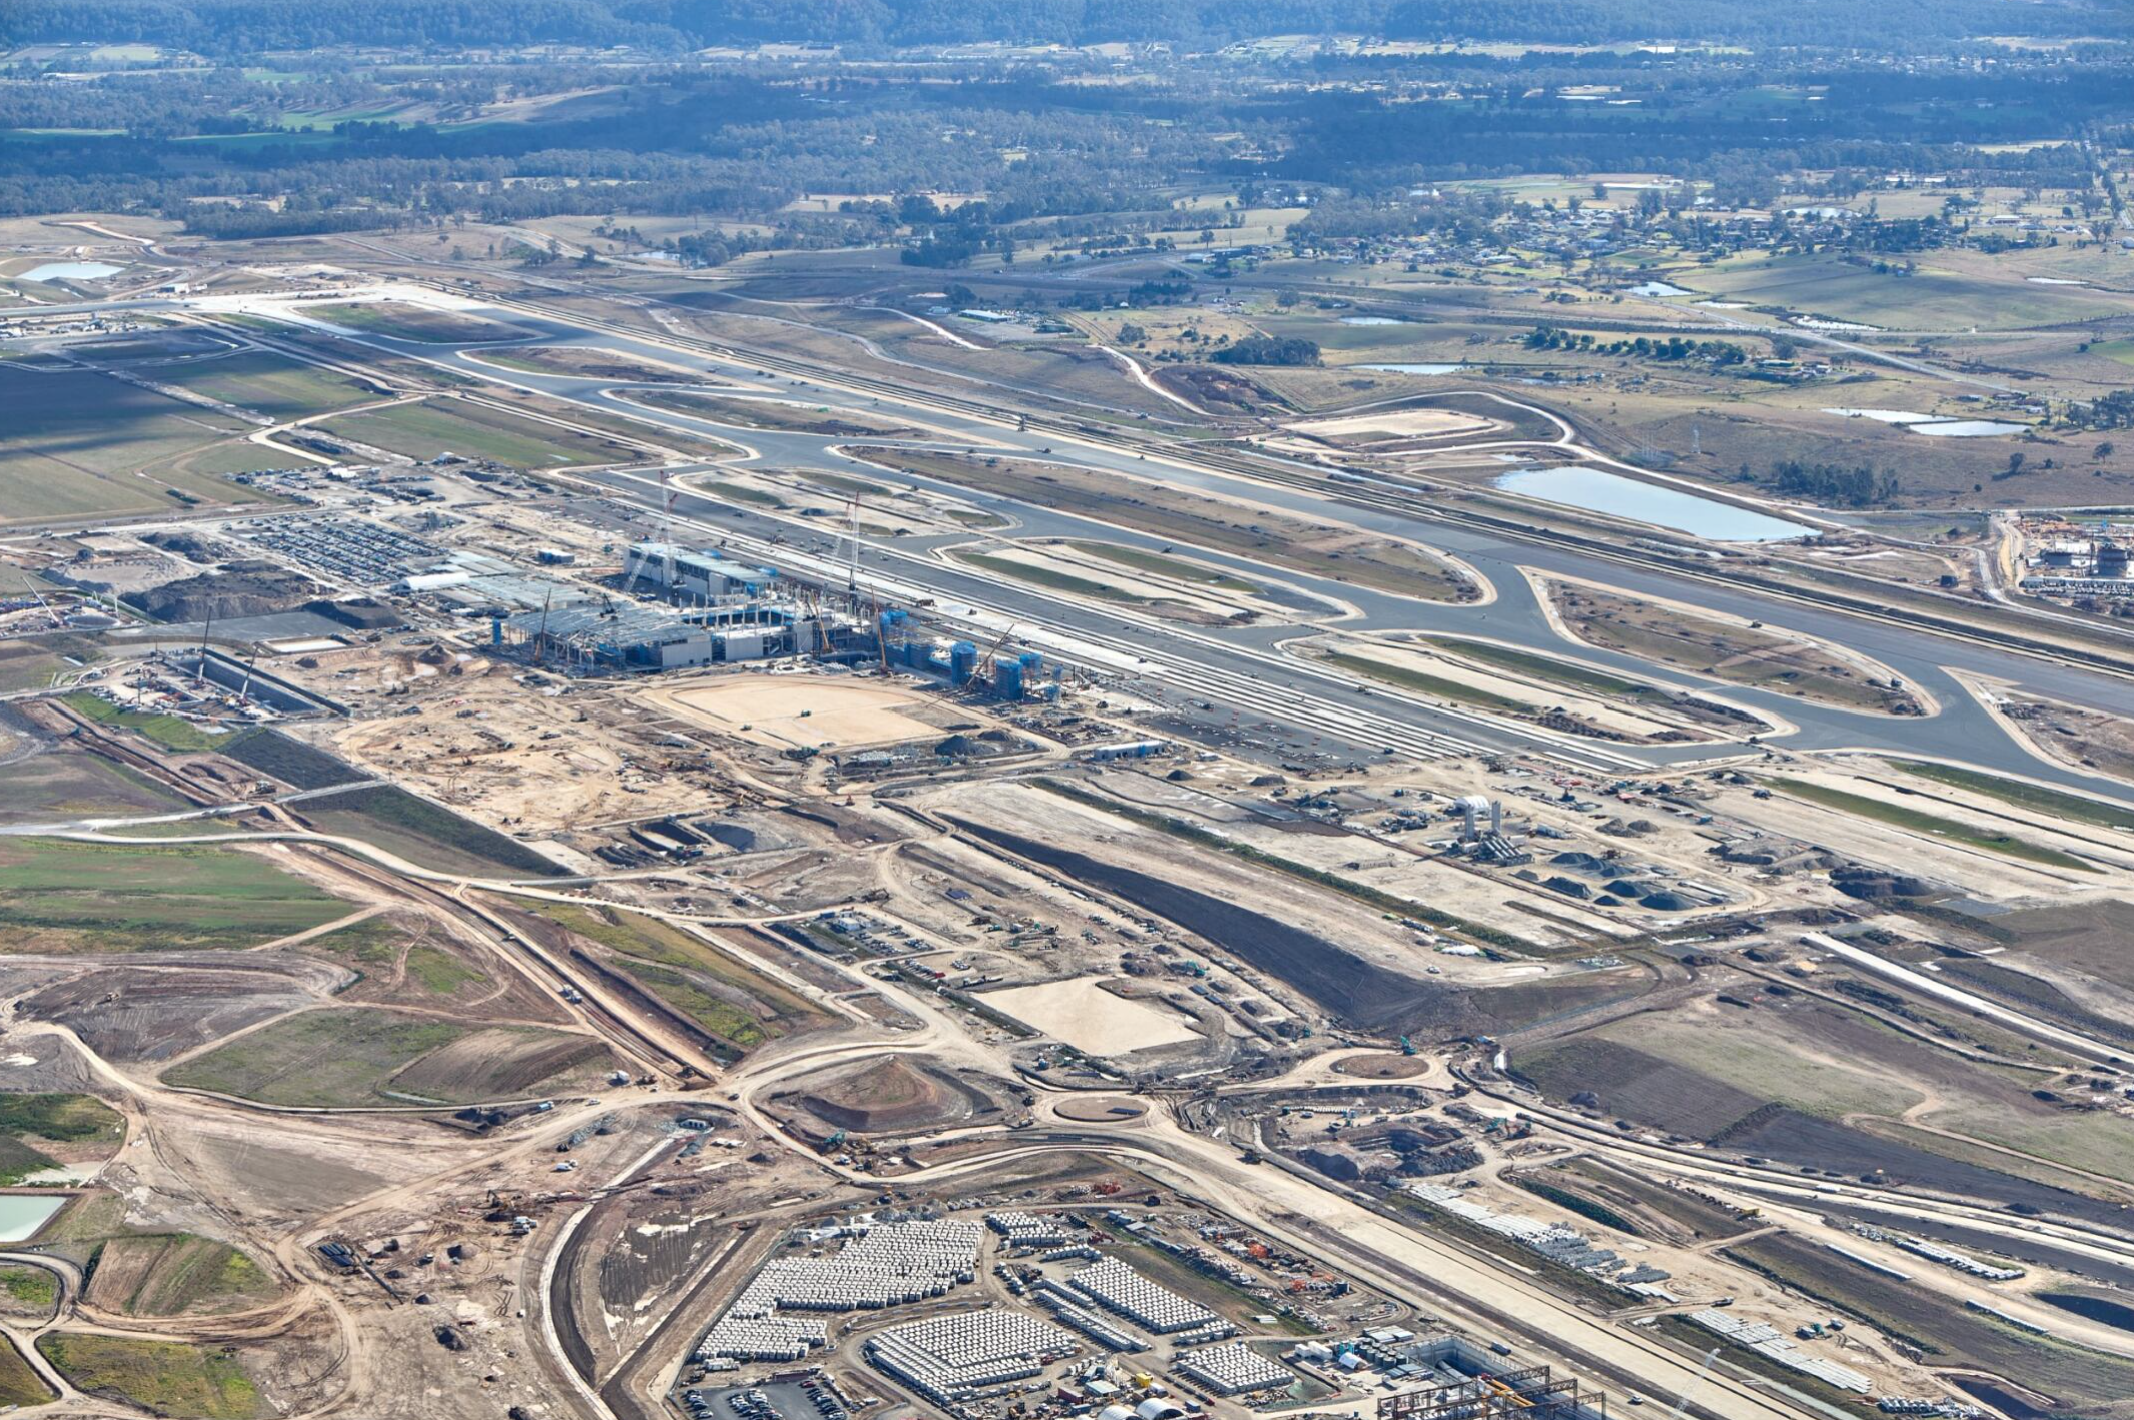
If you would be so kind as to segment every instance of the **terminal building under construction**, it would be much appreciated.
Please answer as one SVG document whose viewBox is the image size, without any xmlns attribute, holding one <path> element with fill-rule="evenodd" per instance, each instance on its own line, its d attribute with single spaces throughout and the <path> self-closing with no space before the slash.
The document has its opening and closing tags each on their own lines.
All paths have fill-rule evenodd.
<svg viewBox="0 0 2134 1420">
<path fill-rule="evenodd" d="M 629 598 L 599 595 L 565 582 L 538 607 L 491 620 L 491 646 L 519 651 L 541 664 L 590 672 L 622 670 L 659 671 L 753 661 L 795 655 L 858 663 L 878 661 L 883 669 L 935 676 L 957 688 L 981 691 L 1016 702 L 1031 694 L 1058 695 L 1059 667 L 1040 685 L 1041 656 L 1034 652 L 984 652 L 971 640 L 919 636 L 907 611 L 884 609 L 870 617 L 827 609 L 794 587 L 782 585 L 776 569 L 740 563 L 714 550 L 694 550 L 662 542 L 640 542 L 631 547 L 618 583 Z"/>
</svg>

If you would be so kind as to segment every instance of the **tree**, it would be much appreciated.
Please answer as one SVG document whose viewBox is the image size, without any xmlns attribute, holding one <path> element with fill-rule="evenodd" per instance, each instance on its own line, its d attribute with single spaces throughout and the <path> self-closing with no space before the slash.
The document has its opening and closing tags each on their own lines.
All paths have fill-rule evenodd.
<svg viewBox="0 0 2134 1420">
<path fill-rule="evenodd" d="M 1211 358 L 1218 363 L 1244 365 L 1295 366 L 1319 364 L 1321 348 L 1314 342 L 1296 337 L 1278 338 L 1262 335 L 1251 335 L 1217 352 Z"/>
<path fill-rule="evenodd" d="M 1147 335 L 1144 329 L 1138 325 L 1130 322 L 1120 325 L 1117 338 L 1121 344 L 1136 345 L 1145 342 Z"/>
</svg>

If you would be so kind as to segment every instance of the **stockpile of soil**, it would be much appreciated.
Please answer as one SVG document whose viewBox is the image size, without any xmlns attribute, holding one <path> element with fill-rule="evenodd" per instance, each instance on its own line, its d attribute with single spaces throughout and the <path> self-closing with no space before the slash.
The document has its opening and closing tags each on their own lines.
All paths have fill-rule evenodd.
<svg viewBox="0 0 2134 1420">
<path fill-rule="evenodd" d="M 321 589 L 306 578 L 267 562 L 248 561 L 231 564 L 222 571 L 203 574 L 126 595 L 123 600 L 153 619 L 170 622 L 198 621 L 260 615 L 290 610 L 318 595 Z"/>
<path fill-rule="evenodd" d="M 821 1078 L 795 1101 L 818 1118 L 836 1127 L 859 1133 L 900 1133 L 945 1124 L 970 1115 L 969 1103 L 950 1083 L 902 1059 L 893 1056 Z"/>
</svg>

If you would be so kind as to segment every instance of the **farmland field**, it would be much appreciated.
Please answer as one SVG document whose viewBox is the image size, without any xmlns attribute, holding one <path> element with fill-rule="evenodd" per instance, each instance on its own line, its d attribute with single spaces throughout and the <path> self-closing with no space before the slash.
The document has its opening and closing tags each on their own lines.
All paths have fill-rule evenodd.
<svg viewBox="0 0 2134 1420">
<path fill-rule="evenodd" d="M 239 1311 L 265 1304 L 276 1294 L 271 1280 L 251 1258 L 223 1243 L 188 1234 L 151 1233 L 117 1237 L 104 1243 L 95 1257 L 86 1299 L 99 1308 L 135 1316 L 157 1317 Z"/>
<path fill-rule="evenodd" d="M 378 1009 L 329 1008 L 292 1015 L 176 1067 L 165 1077 L 168 1084 L 222 1093 L 277 1105 L 320 1107 L 391 1104 L 463 1104 L 526 1094 L 549 1080 L 605 1057 L 604 1047 L 590 1038 L 534 1029 L 480 1029 L 429 1016 Z"/>
<path fill-rule="evenodd" d="M 56 747 L 6 767 L 8 790 L 0 802 L 0 823 L 33 823 L 171 812 L 189 807 L 187 802 L 132 770 L 84 750 Z"/>
<path fill-rule="evenodd" d="M 152 375 L 160 383 L 174 385 L 280 420 L 295 419 L 357 404 L 378 396 L 348 376 L 263 351 L 247 351 L 222 357 L 154 367 Z"/>
<path fill-rule="evenodd" d="M 57 1331 L 38 1337 L 37 1348 L 77 1390 L 117 1397 L 154 1413 L 208 1420 L 255 1420 L 268 1412 L 260 1393 L 236 1359 L 216 1349 L 177 1342 L 147 1340 Z"/>
<path fill-rule="evenodd" d="M 1994 277 L 1926 266 L 1910 276 L 1876 272 L 1867 264 L 1848 261 L 1836 254 L 1758 257 L 1680 269 L 1668 279 L 1708 295 L 1755 304 L 1780 305 L 1801 313 L 1895 329 L 1961 332 L 1977 328 L 2011 330 L 2125 313 L 2126 298 L 2106 291 L 2036 286 L 2017 277 Z"/>
<path fill-rule="evenodd" d="M 0 406 L 10 413 L 0 431 L 0 525 L 60 519 L 181 511 L 188 504 L 173 493 L 208 504 L 256 501 L 250 493 L 212 474 L 178 471 L 173 465 L 181 456 L 248 431 L 249 426 L 232 417 L 87 370 L 38 371 L 0 363 Z"/>
<path fill-rule="evenodd" d="M 500 410 L 462 400 L 441 398 L 336 416 L 311 427 L 328 436 L 348 439 L 423 461 L 448 453 L 531 469 L 623 462 L 639 456 L 639 451 L 619 440 L 580 434 L 563 427 L 534 422 Z"/>
<path fill-rule="evenodd" d="M 191 846 L 135 847 L 25 838 L 0 842 L 0 952 L 79 953 L 243 948 L 316 927 L 348 913 L 350 905 L 273 866 L 267 859 L 228 848 Z"/>
</svg>

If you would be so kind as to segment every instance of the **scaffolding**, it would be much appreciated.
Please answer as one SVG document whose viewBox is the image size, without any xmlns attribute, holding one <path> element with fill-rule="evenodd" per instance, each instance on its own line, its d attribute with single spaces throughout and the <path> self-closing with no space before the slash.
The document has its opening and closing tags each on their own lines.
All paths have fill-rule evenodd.
<svg viewBox="0 0 2134 1420">
<path fill-rule="evenodd" d="M 1377 1402 L 1377 1420 L 1606 1420 L 1606 1397 L 1598 1392 L 1582 1394 L 1576 1377 L 1555 1378 L 1546 1364 L 1479 1374 L 1462 1380 L 1384 1397 Z"/>
</svg>

